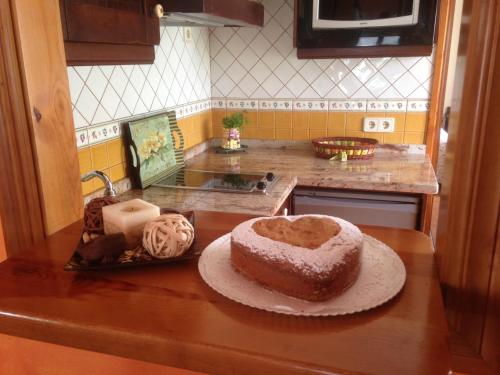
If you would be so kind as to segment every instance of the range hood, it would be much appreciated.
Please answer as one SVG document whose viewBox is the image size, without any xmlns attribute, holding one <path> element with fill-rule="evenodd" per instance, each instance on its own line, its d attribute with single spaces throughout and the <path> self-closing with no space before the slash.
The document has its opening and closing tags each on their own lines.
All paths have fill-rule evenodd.
<svg viewBox="0 0 500 375">
<path fill-rule="evenodd" d="M 246 26 L 259 27 L 263 26 L 264 14 L 264 9 L 263 5 L 255 1 L 247 0 L 168 0 L 164 2 L 164 14 L 161 18 L 161 24 L 165 26 L 209 26 L 213 27 L 230 26 Z"/>
</svg>

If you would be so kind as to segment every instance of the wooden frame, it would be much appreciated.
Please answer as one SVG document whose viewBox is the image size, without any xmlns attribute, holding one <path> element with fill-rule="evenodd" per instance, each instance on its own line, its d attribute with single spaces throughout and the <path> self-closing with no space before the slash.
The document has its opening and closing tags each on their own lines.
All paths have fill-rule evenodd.
<svg viewBox="0 0 500 375">
<path fill-rule="evenodd" d="M 83 203 L 78 161 L 62 36 L 58 0 L 50 0 L 34 3 L 28 0 L 0 0 L 0 156 L 0 166 L 5 178 L 0 179 L 0 213 L 5 240 L 6 254 L 10 256 L 81 218 L 83 211 Z"/>
<path fill-rule="evenodd" d="M 0 181 L 0 232 L 3 232 L 0 239 L 0 258 L 12 255 L 44 238 L 44 232 L 40 194 L 36 184 L 37 174 L 34 162 L 35 156 L 32 150 L 30 122 L 25 111 L 25 99 L 16 47 L 14 24 L 11 19 L 12 9 L 8 0 L 0 0 L 0 168 L 3 176 Z"/>
<path fill-rule="evenodd" d="M 497 20 L 500 16 L 500 9 L 496 0 L 481 1 L 465 0 L 459 46 L 459 64 L 456 77 L 461 84 L 455 88 L 450 120 L 448 145 L 441 201 L 437 245 L 437 252 L 449 323 L 455 336 L 462 344 L 454 346 L 455 354 L 470 355 L 486 359 L 496 372 L 500 371 L 498 329 L 500 322 L 497 303 L 499 294 L 500 256 L 498 251 L 500 203 L 500 155 L 498 151 L 500 144 L 500 130 L 498 126 L 499 109 L 496 100 L 500 94 L 500 25 Z"/>
<path fill-rule="evenodd" d="M 15 29 L 19 63 L 22 69 L 23 83 L 25 98 L 25 110 L 31 126 L 31 136 L 36 161 L 37 179 L 41 197 L 45 234 L 51 234 L 80 219 L 83 215 L 83 202 L 72 110 L 64 49 L 59 4 L 58 0 L 49 0 L 34 3 L 29 0 L 15 0 L 13 4 L 13 18 Z"/>
<path fill-rule="evenodd" d="M 432 86 L 430 107 L 426 137 L 426 151 L 430 158 L 434 168 L 436 170 L 439 151 L 439 144 L 441 124 L 443 120 L 444 110 L 444 104 L 448 71 L 448 67 L 450 58 L 450 50 L 455 4 L 455 0 L 441 0 L 439 12 L 438 16 L 439 22 L 437 41 L 435 52 L 434 71 Z M 430 233 L 434 196 L 428 194 L 423 201 L 423 212 L 421 224 L 422 231 L 427 234 Z"/>
</svg>

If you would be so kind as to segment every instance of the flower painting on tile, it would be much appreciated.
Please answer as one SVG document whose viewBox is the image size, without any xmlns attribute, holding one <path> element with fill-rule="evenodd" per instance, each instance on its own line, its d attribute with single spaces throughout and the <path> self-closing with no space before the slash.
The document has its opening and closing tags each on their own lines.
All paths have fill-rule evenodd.
<svg viewBox="0 0 500 375">
<path fill-rule="evenodd" d="M 146 181 L 172 167 L 176 164 L 175 150 L 173 144 L 168 117 L 164 116 L 159 116 L 153 118 L 140 120 L 130 124 L 130 131 L 132 140 L 136 147 L 137 161 L 140 166 L 140 177 L 142 181 Z"/>
</svg>

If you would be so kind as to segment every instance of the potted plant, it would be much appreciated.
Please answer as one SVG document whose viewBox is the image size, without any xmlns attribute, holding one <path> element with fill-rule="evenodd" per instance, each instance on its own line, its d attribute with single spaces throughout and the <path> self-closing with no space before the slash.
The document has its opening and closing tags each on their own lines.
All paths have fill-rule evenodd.
<svg viewBox="0 0 500 375">
<path fill-rule="evenodd" d="M 223 126 L 225 130 L 224 137 L 222 143 L 223 148 L 232 150 L 241 148 L 240 137 L 240 130 L 247 122 L 243 112 L 237 112 L 229 116 L 223 118 Z"/>
</svg>

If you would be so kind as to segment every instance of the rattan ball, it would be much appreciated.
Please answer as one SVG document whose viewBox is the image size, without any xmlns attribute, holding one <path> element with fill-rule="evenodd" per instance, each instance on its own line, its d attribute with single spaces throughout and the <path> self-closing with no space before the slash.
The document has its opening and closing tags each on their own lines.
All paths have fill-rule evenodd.
<svg viewBox="0 0 500 375">
<path fill-rule="evenodd" d="M 183 216 L 178 214 L 166 214 L 160 216 L 153 220 L 147 223 L 144 229 L 143 242 L 143 246 L 153 258 L 163 259 L 177 257 L 185 253 L 190 247 L 194 240 L 194 229 L 190 222 Z"/>
<path fill-rule="evenodd" d="M 84 215 L 84 231 L 95 234 L 104 234 L 104 227 L 102 209 L 105 205 L 106 206 L 120 202 L 119 200 L 113 197 L 102 197 L 93 199 L 85 206 Z"/>
</svg>

